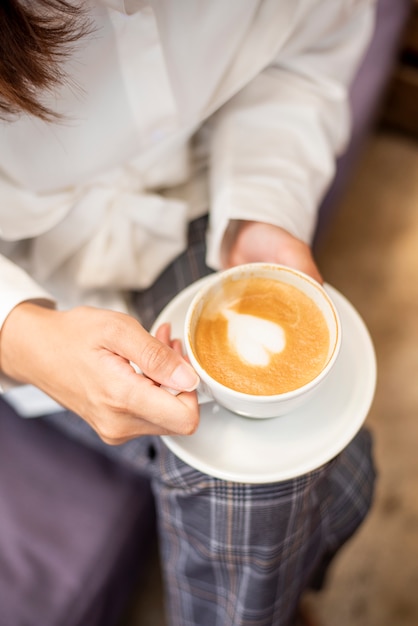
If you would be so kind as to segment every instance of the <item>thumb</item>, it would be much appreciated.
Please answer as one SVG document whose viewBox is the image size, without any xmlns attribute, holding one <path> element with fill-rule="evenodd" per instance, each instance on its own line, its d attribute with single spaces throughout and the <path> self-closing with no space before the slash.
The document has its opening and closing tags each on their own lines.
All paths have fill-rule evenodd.
<svg viewBox="0 0 418 626">
<path fill-rule="evenodd" d="M 182 391 L 192 391 L 197 388 L 199 381 L 199 377 L 189 363 L 183 358 L 179 352 L 144 331 L 146 336 L 142 344 L 142 349 L 139 356 L 135 361 L 145 375 L 156 382 L 167 387 Z"/>
</svg>

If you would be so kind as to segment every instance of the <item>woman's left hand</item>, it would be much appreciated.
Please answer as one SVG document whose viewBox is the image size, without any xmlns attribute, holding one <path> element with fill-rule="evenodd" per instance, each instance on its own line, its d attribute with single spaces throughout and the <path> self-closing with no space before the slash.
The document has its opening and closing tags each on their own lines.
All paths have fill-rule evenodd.
<svg viewBox="0 0 418 626">
<path fill-rule="evenodd" d="M 234 239 L 228 249 L 224 252 L 223 263 L 224 268 L 252 262 L 268 262 L 286 265 L 302 271 L 309 275 L 322 284 L 323 278 L 313 258 L 312 251 L 308 244 L 298 239 L 282 228 L 266 223 L 250 221 L 244 221 L 238 225 Z"/>
</svg>

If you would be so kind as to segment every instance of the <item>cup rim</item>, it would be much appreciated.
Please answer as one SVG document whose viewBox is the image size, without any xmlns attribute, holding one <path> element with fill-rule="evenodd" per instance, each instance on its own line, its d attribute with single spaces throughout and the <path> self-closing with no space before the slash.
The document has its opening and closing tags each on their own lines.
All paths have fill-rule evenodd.
<svg viewBox="0 0 418 626">
<path fill-rule="evenodd" d="M 325 378 L 333 366 L 338 356 L 342 340 L 342 333 L 340 317 L 336 308 L 331 298 L 322 285 L 312 277 L 302 271 L 285 265 L 265 262 L 251 262 L 214 273 L 206 283 L 200 287 L 194 296 L 187 310 L 184 325 L 184 339 L 188 358 L 202 380 L 207 385 L 204 377 L 210 380 L 210 385 L 222 393 L 228 393 L 238 400 L 255 400 L 260 403 L 270 403 L 276 400 L 285 401 L 296 397 L 314 388 Z M 276 394 L 264 395 L 257 395 L 235 390 L 221 383 L 208 374 L 195 355 L 189 340 L 189 330 L 193 314 L 198 303 L 202 298 L 220 278 L 226 279 L 240 270 L 246 278 L 252 270 L 256 271 L 261 267 L 293 274 L 307 282 L 318 291 L 327 303 L 335 322 L 335 341 L 326 364 L 314 378 L 303 385 L 292 390 Z"/>
</svg>

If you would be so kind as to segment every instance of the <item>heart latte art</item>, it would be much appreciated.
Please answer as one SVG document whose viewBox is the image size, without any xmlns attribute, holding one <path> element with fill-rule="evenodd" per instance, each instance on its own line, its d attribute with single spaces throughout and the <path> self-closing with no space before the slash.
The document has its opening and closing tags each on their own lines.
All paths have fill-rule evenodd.
<svg viewBox="0 0 418 626">
<path fill-rule="evenodd" d="M 238 313 L 228 309 L 224 314 L 228 322 L 227 329 L 228 345 L 234 348 L 240 358 L 249 365 L 258 366 L 267 366 L 273 354 L 282 352 L 286 344 L 285 334 L 281 326 L 274 322 L 252 315 Z"/>
<path fill-rule="evenodd" d="M 226 386 L 238 391 L 255 395 L 272 395 L 294 390 L 316 377 L 327 363 L 329 345 L 329 333 L 325 319 L 318 306 L 307 296 L 294 286 L 268 278 L 251 277 L 226 281 L 218 291 L 210 296 L 204 304 L 194 330 L 194 337 L 192 343 L 196 358 L 211 377 Z"/>
</svg>

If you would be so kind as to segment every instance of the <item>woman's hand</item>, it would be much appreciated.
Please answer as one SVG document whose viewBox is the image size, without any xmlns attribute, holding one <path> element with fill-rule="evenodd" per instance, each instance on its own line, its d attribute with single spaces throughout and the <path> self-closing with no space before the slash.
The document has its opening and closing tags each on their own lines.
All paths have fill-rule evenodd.
<svg viewBox="0 0 418 626">
<path fill-rule="evenodd" d="M 313 258 L 311 249 L 307 244 L 293 236 L 282 228 L 266 223 L 250 221 L 243 221 L 235 225 L 233 240 L 226 249 L 223 256 L 223 263 L 225 268 L 251 262 L 267 262 L 283 264 L 300 270 L 311 276 L 322 284 L 323 279 Z"/>
<path fill-rule="evenodd" d="M 199 377 L 181 355 L 178 343 L 170 341 L 169 329 L 162 327 L 154 338 L 131 316 L 89 307 L 80 307 L 67 311 L 55 311 L 25 301 L 14 308 L 3 325 L 0 340 L 0 366 L 3 372 L 17 381 L 37 386 L 61 404 L 79 415 L 89 423 L 106 443 L 117 444 L 145 434 L 192 434 L 198 426 L 199 414 L 196 392 Z M 179 391 L 177 397 L 159 385 Z M 130 363 L 136 364 L 144 374 L 137 374 Z"/>
</svg>

